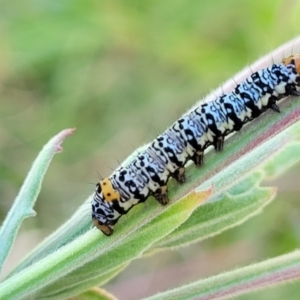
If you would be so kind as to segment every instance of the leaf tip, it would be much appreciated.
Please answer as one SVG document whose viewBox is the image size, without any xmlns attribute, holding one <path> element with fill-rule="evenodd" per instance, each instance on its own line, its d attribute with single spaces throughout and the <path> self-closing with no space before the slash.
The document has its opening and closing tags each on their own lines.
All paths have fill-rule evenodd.
<svg viewBox="0 0 300 300">
<path fill-rule="evenodd" d="M 195 191 L 195 190 L 191 192 L 188 196 L 189 200 L 193 200 L 199 203 L 197 204 L 199 205 L 209 199 L 209 198 L 212 194 L 214 189 L 212 184 L 210 187 L 204 190 L 200 191 Z"/>
<path fill-rule="evenodd" d="M 61 145 L 65 138 L 73 134 L 73 132 L 77 129 L 75 128 L 70 128 L 62 131 L 56 136 L 56 143 L 54 145 L 54 149 L 56 153 L 64 151 Z"/>
</svg>

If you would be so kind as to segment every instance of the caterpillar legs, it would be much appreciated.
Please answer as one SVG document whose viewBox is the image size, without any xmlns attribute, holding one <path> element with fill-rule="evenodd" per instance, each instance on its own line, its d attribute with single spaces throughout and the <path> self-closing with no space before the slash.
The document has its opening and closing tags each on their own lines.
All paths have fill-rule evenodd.
<svg viewBox="0 0 300 300">
<path fill-rule="evenodd" d="M 194 155 L 191 158 L 191 159 L 195 164 L 198 167 L 202 166 L 204 161 L 204 152 L 202 151 L 196 151 Z"/>
<path fill-rule="evenodd" d="M 158 202 L 163 205 L 169 204 L 167 203 L 169 202 L 167 186 L 161 186 L 158 190 L 153 193 L 153 195 Z"/>
<path fill-rule="evenodd" d="M 274 111 L 278 113 L 280 113 L 280 110 L 278 106 L 274 103 L 272 103 L 270 108 Z"/>
<path fill-rule="evenodd" d="M 181 167 L 177 169 L 172 175 L 173 179 L 174 177 L 175 179 L 178 183 L 184 183 L 185 181 L 185 168 L 183 167 Z"/>
<path fill-rule="evenodd" d="M 293 90 L 292 92 L 291 90 L 291 95 L 296 96 L 300 96 L 300 92 L 296 91 L 298 90 Z"/>
<path fill-rule="evenodd" d="M 224 146 L 224 138 L 225 140 L 224 136 L 221 136 L 219 137 L 214 140 L 214 144 L 213 142 L 216 151 L 222 151 Z"/>
</svg>

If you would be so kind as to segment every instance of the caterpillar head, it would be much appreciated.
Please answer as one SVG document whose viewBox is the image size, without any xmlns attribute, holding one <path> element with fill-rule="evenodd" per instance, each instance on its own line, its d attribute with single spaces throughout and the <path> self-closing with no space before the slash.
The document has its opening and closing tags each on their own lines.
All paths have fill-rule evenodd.
<svg viewBox="0 0 300 300">
<path fill-rule="evenodd" d="M 113 207 L 113 201 L 120 201 L 120 194 L 114 189 L 110 180 L 107 178 L 97 183 L 95 193 L 93 197 L 92 204 L 92 217 L 94 225 L 106 235 L 108 236 L 113 233 L 113 226 L 116 222 L 119 217 L 115 215 L 115 211 Z"/>
<path fill-rule="evenodd" d="M 300 54 L 296 54 L 292 55 L 288 57 L 283 59 L 282 62 L 285 65 L 293 64 L 294 65 L 298 75 L 299 73 L 300 75 Z"/>
</svg>

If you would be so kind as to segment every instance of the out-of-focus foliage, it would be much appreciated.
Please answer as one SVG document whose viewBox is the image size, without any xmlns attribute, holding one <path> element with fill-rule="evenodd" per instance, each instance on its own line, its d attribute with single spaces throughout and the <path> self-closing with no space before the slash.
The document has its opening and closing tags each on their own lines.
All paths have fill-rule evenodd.
<svg viewBox="0 0 300 300">
<path fill-rule="evenodd" d="M 34 228 L 52 230 L 75 210 L 81 200 L 91 193 L 98 178 L 97 171 L 105 177 L 134 149 L 153 138 L 199 99 L 247 64 L 286 41 L 299 34 L 300 3 L 296 1 L 271 0 L 261 1 L 239 0 L 193 1 L 112 1 L 84 0 L 65 1 L 12 1 L 0 3 L 0 218 L 1 222 L 18 191 L 31 162 L 46 139 L 66 127 L 77 127 L 76 135 L 64 146 L 65 152 L 54 160 L 47 175 L 36 208 L 38 216 L 26 223 L 23 231 Z M 250 257 L 258 260 L 292 250 L 299 245 L 299 210 L 297 206 L 300 193 L 297 184 L 292 183 L 299 173 L 295 170 L 290 177 L 279 181 L 279 190 L 289 192 L 279 194 L 277 201 L 262 216 L 201 245 L 210 252 L 219 247 L 229 247 L 238 241 L 248 240 Z M 300 292 L 285 287 L 259 294 L 262 299 L 296 295 Z M 127 272 L 131 272 L 142 262 L 138 262 Z M 189 252 L 196 254 L 200 245 Z M 204 270 L 204 275 L 211 274 L 212 270 Z"/>
</svg>

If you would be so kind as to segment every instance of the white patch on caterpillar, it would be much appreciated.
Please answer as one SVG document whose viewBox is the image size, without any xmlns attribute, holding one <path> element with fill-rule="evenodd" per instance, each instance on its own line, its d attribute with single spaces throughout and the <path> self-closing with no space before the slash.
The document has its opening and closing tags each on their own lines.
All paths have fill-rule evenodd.
<svg viewBox="0 0 300 300">
<path fill-rule="evenodd" d="M 282 94 L 285 90 L 286 86 L 286 83 L 281 83 L 281 84 L 275 87 L 275 89 L 278 94 Z"/>
</svg>

